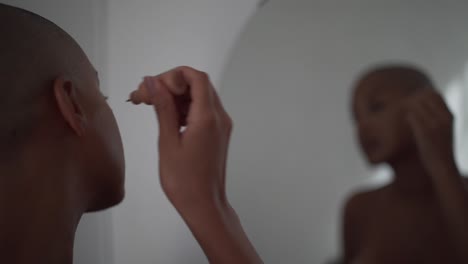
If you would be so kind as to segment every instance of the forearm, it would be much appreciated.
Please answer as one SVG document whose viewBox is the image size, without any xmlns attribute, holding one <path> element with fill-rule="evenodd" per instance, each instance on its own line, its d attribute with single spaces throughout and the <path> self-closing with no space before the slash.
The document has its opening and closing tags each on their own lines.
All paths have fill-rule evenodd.
<svg viewBox="0 0 468 264">
<path fill-rule="evenodd" d="M 455 165 L 444 168 L 439 171 L 440 177 L 436 177 L 434 182 L 437 195 L 439 199 L 439 204 L 446 221 L 450 234 L 454 241 L 454 245 L 459 253 L 459 256 L 464 263 L 468 263 L 468 194 L 464 184 L 463 179 Z"/>
<path fill-rule="evenodd" d="M 209 202 L 199 206 L 193 206 L 190 208 L 179 207 L 179 212 L 190 229 L 206 255 L 210 263 L 215 264 L 219 263 L 226 264 L 236 264 L 240 263 L 251 264 L 263 263 L 246 235 L 234 210 L 227 204 L 223 204 L 219 202 Z"/>
</svg>

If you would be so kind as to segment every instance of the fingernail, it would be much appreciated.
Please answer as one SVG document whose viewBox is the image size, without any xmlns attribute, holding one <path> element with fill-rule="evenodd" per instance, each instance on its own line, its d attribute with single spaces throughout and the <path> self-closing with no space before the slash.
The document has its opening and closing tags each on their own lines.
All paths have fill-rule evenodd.
<svg viewBox="0 0 468 264">
<path fill-rule="evenodd" d="M 149 76 L 145 77 L 144 78 L 144 82 L 148 92 L 150 96 L 150 97 L 154 97 L 156 94 L 156 88 L 154 82 L 151 77 L 147 77 Z"/>
</svg>

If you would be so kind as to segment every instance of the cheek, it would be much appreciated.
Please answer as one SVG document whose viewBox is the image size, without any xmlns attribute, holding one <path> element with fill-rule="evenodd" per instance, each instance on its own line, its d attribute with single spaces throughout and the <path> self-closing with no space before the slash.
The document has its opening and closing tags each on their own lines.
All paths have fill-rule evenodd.
<svg viewBox="0 0 468 264">
<path fill-rule="evenodd" d="M 93 119 L 93 125 L 95 129 L 93 137 L 94 146 L 90 146 L 95 150 L 91 155 L 93 159 L 89 161 L 94 164 L 94 185 L 98 193 L 102 194 L 100 198 L 104 200 L 108 200 L 107 206 L 111 206 L 123 200 L 125 172 L 125 165 L 122 142 L 119 130 L 114 116 L 110 108 L 106 104 L 97 112 Z"/>
<path fill-rule="evenodd" d="M 116 120 L 110 108 L 106 105 L 100 112 L 96 119 L 97 125 L 99 130 L 98 133 L 99 140 L 102 144 L 103 149 L 107 158 L 111 164 L 109 165 L 115 166 L 115 170 L 122 171 L 124 170 L 124 157 L 123 146 L 121 137 L 120 132 L 118 128 Z"/>
<path fill-rule="evenodd" d="M 411 138 L 411 132 L 407 123 L 404 118 L 404 116 L 400 113 L 395 113 L 388 118 L 388 122 L 385 123 L 385 127 L 386 135 L 393 151 L 398 151 L 405 147 L 410 142 Z"/>
</svg>

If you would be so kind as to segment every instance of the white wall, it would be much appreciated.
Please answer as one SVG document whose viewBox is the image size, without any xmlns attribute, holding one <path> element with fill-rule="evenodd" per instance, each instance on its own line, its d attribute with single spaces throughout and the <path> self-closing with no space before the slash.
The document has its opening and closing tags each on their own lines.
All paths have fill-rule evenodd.
<svg viewBox="0 0 468 264">
<path fill-rule="evenodd" d="M 97 69 L 102 69 L 105 62 L 104 54 L 105 28 L 105 15 L 106 1 L 98 0 L 86 0 L 74 1 L 70 0 L 66 1 L 62 0 L 2 0 L 1 3 L 9 4 L 15 6 L 20 7 L 38 14 L 54 22 L 64 29 L 75 38 L 85 51 Z M 74 260 L 76 264 L 107 263 L 112 263 L 112 246 L 111 217 L 109 212 L 85 215 L 80 223 L 76 236 Z"/>
<path fill-rule="evenodd" d="M 235 49 L 222 84 L 221 95 L 235 123 L 228 168 L 228 188 L 230 196 L 255 244 L 267 263 L 320 263 L 339 254 L 339 229 L 341 204 L 351 190 L 362 184 L 371 174 L 366 168 L 355 145 L 350 115 L 350 86 L 359 73 L 371 64 L 384 60 L 411 61 L 426 66 L 442 89 L 461 76 L 468 60 L 468 37 L 466 33 L 468 1 L 444 1 L 328 0 L 271 0 L 253 19 Z"/>
<path fill-rule="evenodd" d="M 115 251 L 114 264 L 141 263 L 206 263 L 207 261 L 190 233 L 166 199 L 159 187 L 157 168 L 157 130 L 156 121 L 152 108 L 143 106 L 136 107 L 128 103 L 124 103 L 129 93 L 135 88 L 144 75 L 154 75 L 179 65 L 191 65 L 210 73 L 215 84 L 219 84 L 222 71 L 230 50 L 245 21 L 255 11 L 256 1 L 250 0 L 161 0 L 119 1 L 109 1 L 107 67 L 110 100 L 122 132 L 127 164 L 127 197 L 123 204 L 113 210 L 113 228 Z"/>
</svg>

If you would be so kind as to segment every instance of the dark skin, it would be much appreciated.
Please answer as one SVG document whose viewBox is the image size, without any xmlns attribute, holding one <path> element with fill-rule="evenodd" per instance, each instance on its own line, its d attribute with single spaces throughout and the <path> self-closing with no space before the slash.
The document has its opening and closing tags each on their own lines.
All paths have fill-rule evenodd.
<svg viewBox="0 0 468 264">
<path fill-rule="evenodd" d="M 2 90 L 0 140 L 0 228 L 0 263 L 31 264 L 72 264 L 75 231 L 83 214 L 109 208 L 121 202 L 124 197 L 124 154 L 119 130 L 111 109 L 100 91 L 97 73 L 80 47 L 68 34 L 47 20 L 19 9 L 0 4 L 0 49 L 2 74 L 0 80 Z M 159 175 L 161 186 L 169 200 L 185 222 L 205 253 L 210 263 L 263 263 L 244 231 L 237 215 L 227 199 L 225 184 L 226 159 L 232 126 L 232 121 L 224 109 L 207 74 L 189 67 L 179 67 L 162 74 L 147 77 L 131 95 L 133 103 L 153 104 L 158 123 Z"/>
<path fill-rule="evenodd" d="M 0 251 L 0 263 L 71 263 L 73 256 L 73 243 L 76 228 L 82 215 L 86 212 L 104 209 L 120 202 L 123 198 L 124 163 L 122 146 L 115 119 L 100 90 L 96 72 L 87 57 L 75 41 L 59 28 L 46 20 L 8 6 L 0 5 L 0 34 L 2 38 L 0 45 L 1 62 L 0 67 L 3 73 L 0 77 L 2 96 L 0 116 L 1 122 L 0 146 L 2 151 L 0 158 Z"/>
<path fill-rule="evenodd" d="M 393 169 L 394 179 L 390 184 L 379 189 L 355 193 L 347 202 L 344 211 L 344 225 L 343 229 L 345 257 L 345 263 L 468 263 L 468 255 L 465 250 L 468 246 L 468 194 L 465 182 L 455 164 L 452 145 L 452 128 L 453 118 L 441 96 L 424 81 L 412 79 L 410 75 L 401 74 L 405 69 L 398 71 L 384 71 L 374 72 L 366 76 L 358 82 L 354 96 L 353 105 L 359 141 L 364 153 L 371 164 L 387 163 Z"/>
</svg>

